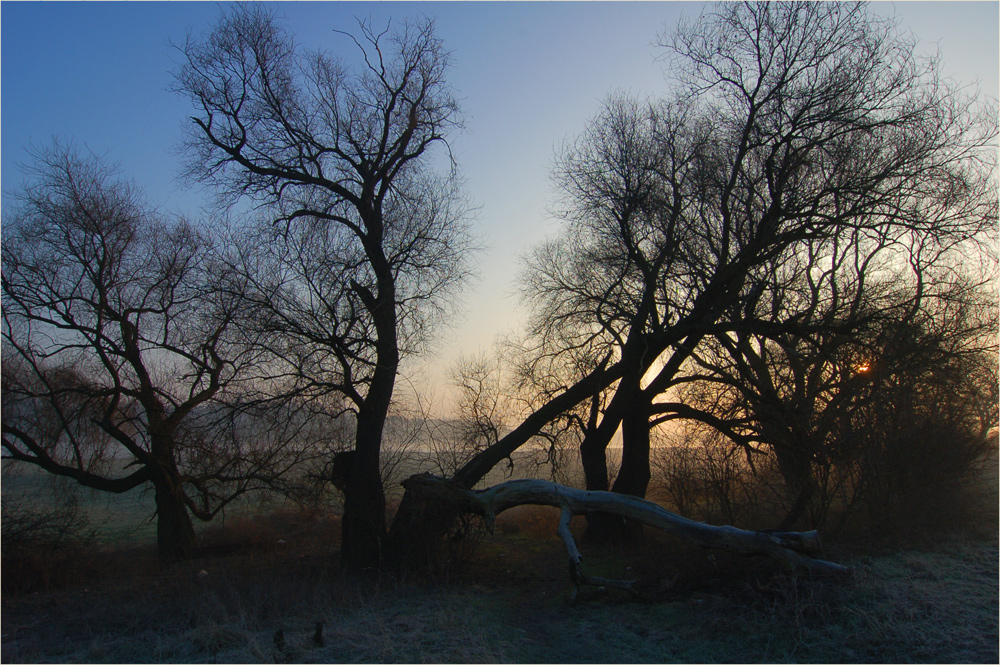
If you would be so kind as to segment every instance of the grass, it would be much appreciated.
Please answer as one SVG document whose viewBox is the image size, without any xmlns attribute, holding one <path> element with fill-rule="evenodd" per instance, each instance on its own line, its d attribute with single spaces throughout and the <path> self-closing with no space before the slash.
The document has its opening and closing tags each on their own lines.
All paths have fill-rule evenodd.
<svg viewBox="0 0 1000 665">
<path fill-rule="evenodd" d="M 499 516 L 494 534 L 483 534 L 476 547 L 462 551 L 434 578 L 355 580 L 343 578 L 338 565 L 339 517 L 295 509 L 233 518 L 200 530 L 198 558 L 181 564 L 159 565 L 151 540 L 111 546 L 99 539 L 3 548 L 2 662 L 997 662 L 1000 607 L 996 468 L 991 469 L 963 530 L 874 551 L 870 543 L 833 543 L 828 558 L 850 566 L 851 574 L 840 578 L 794 575 L 772 560 L 709 552 L 662 534 L 650 534 L 637 549 L 598 548 L 579 538 L 586 572 L 604 577 L 640 579 L 645 593 L 640 599 L 616 589 L 584 588 L 574 602 L 555 508 L 519 507 Z M 322 624 L 322 644 L 315 641 L 317 622 Z M 582 531 L 583 519 L 575 518 L 574 531 Z"/>
<path fill-rule="evenodd" d="M 635 552 L 582 546 L 588 570 L 596 574 L 640 577 L 650 594 L 641 600 L 620 591 L 585 588 L 574 603 L 552 509 L 524 508 L 500 517 L 494 536 L 486 536 L 467 562 L 435 580 L 354 581 L 341 577 L 337 563 L 337 518 L 288 511 L 254 519 L 235 520 L 203 533 L 200 559 L 161 567 L 149 546 L 83 551 L 63 564 L 78 574 L 3 597 L 3 662 L 966 662 L 997 662 L 998 552 L 996 537 L 955 536 L 925 548 L 836 556 L 853 568 L 850 577 L 838 579 L 791 575 L 771 560 L 710 553 L 657 534 Z M 314 641 L 317 621 L 323 624 L 322 645 Z M 274 640 L 280 629 L 284 646 Z"/>
</svg>

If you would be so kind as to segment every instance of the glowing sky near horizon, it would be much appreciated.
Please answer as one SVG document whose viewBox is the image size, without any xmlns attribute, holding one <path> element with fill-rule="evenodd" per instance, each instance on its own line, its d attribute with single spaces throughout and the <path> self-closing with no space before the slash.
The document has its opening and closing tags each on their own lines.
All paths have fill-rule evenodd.
<svg viewBox="0 0 1000 665">
<path fill-rule="evenodd" d="M 549 212 L 555 199 L 547 176 L 557 144 L 578 133 L 606 95 L 616 89 L 657 96 L 668 90 L 653 42 L 661 31 L 672 28 L 682 15 L 697 17 L 703 4 L 674 2 L 414 2 L 408 3 L 290 2 L 277 5 L 301 45 L 354 57 L 353 45 L 331 30 L 352 28 L 355 17 L 371 18 L 376 25 L 409 16 L 435 16 L 439 35 L 454 56 L 450 80 L 463 104 L 467 129 L 453 137 L 452 146 L 477 210 L 473 227 L 485 249 L 475 258 L 480 277 L 462 290 L 461 319 L 441 334 L 434 353 L 413 380 L 438 385 L 457 355 L 487 349 L 498 334 L 518 329 L 524 314 L 517 304 L 516 281 L 523 253 L 559 228 Z M 50 3 L 4 1 L 0 6 L 0 92 L 2 102 L 0 182 L 5 198 L 24 180 L 17 164 L 27 161 L 27 146 L 48 144 L 52 137 L 71 139 L 119 164 L 161 209 L 198 217 L 207 192 L 182 187 L 176 179 L 182 162 L 175 151 L 190 110 L 185 100 L 167 90 L 180 56 L 169 43 L 182 43 L 187 33 L 204 34 L 221 14 L 219 4 L 198 2 Z M 996 2 L 888 2 L 872 4 L 871 11 L 895 17 L 919 39 L 918 52 L 940 52 L 945 74 L 965 84 L 978 81 L 985 96 L 999 97 L 1000 5 Z"/>
</svg>

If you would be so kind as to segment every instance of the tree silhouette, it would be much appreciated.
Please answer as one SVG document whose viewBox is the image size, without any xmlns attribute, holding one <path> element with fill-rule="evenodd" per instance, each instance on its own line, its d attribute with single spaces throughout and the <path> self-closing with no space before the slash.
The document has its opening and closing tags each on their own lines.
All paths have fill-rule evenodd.
<svg viewBox="0 0 1000 665">
<path fill-rule="evenodd" d="M 259 6 L 239 6 L 226 13 L 208 36 L 188 39 L 182 49 L 186 62 L 177 74 L 177 89 L 192 100 L 196 110 L 189 136 L 190 174 L 211 184 L 230 202 L 251 201 L 279 233 L 264 244 L 264 265 L 278 267 L 277 277 L 260 277 L 253 307 L 279 336 L 269 350 L 305 390 L 339 392 L 355 417 L 354 459 L 346 476 L 342 562 L 353 570 L 378 567 L 385 546 L 385 500 L 379 472 L 381 441 L 401 360 L 424 342 L 433 313 L 465 273 L 466 236 L 454 170 L 439 178 L 432 175 L 431 150 L 459 125 L 458 106 L 445 78 L 449 59 L 430 21 L 411 22 L 379 33 L 368 23 L 360 23 L 357 37 L 350 36 L 362 61 L 356 69 L 325 53 L 304 53 L 271 12 Z"/>
<path fill-rule="evenodd" d="M 196 543 L 190 515 L 209 520 L 233 499 L 255 489 L 281 487 L 279 476 L 299 459 L 289 437 L 254 420 L 255 437 L 247 437 L 247 416 L 236 409 L 242 372 L 256 361 L 253 353 L 227 336 L 240 304 L 229 288 L 224 290 L 211 258 L 212 238 L 187 221 L 162 218 L 145 206 L 136 188 L 98 160 L 80 156 L 74 149 L 57 146 L 37 154 L 30 184 L 14 196 L 19 203 L 4 216 L 3 255 L 3 456 L 35 465 L 98 490 L 121 493 L 150 483 L 155 491 L 158 550 L 165 559 L 190 556 Z"/>
<path fill-rule="evenodd" d="M 566 389 L 468 466 L 478 472 L 455 475 L 465 486 L 500 453 L 522 444 L 526 431 L 610 385 L 614 388 L 580 447 L 590 489 L 609 486 L 605 456 L 611 437 L 622 430 L 622 465 L 612 490 L 642 496 L 649 481 L 649 428 L 662 395 L 681 382 L 696 350 L 710 337 L 791 330 L 796 321 L 744 317 L 746 305 L 759 299 L 769 271 L 812 247 L 818 266 L 831 260 L 833 249 L 860 235 L 876 238 L 888 246 L 911 247 L 917 237 L 934 252 L 996 232 L 997 204 L 994 187 L 996 112 L 941 80 L 936 61 L 920 59 L 892 22 L 869 15 L 864 6 L 832 4 L 724 3 L 662 38 L 676 92 L 664 101 L 640 101 L 620 95 L 611 97 L 580 137 L 563 150 L 554 176 L 565 197 L 565 233 L 535 253 L 526 287 L 539 312 L 534 326 L 540 353 L 604 357 L 603 370 Z"/>
</svg>

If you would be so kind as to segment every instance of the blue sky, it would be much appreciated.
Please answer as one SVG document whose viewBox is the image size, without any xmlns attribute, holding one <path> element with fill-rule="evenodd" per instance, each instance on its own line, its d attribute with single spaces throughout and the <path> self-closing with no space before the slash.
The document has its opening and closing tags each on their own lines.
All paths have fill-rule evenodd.
<svg viewBox="0 0 1000 665">
<path fill-rule="evenodd" d="M 464 291 L 463 318 L 442 339 L 437 356 L 427 362 L 441 369 L 459 354 L 489 347 L 496 334 L 517 328 L 522 315 L 513 292 L 522 254 L 535 243 L 556 232 L 557 225 L 548 212 L 554 198 L 547 177 L 556 145 L 579 132 L 605 95 L 617 89 L 656 96 L 668 89 L 652 43 L 661 30 L 674 26 L 681 15 L 698 16 L 702 4 L 678 2 L 284 2 L 278 7 L 302 45 L 353 56 L 352 45 L 331 30 L 352 28 L 356 15 L 383 25 L 387 20 L 425 14 L 437 18 L 438 32 L 453 55 L 451 81 L 463 102 L 467 130 L 453 138 L 453 147 L 473 201 L 479 206 L 475 226 L 487 248 L 478 258 L 480 278 Z M 30 143 L 45 145 L 54 137 L 74 140 L 120 164 L 161 208 L 197 216 L 206 193 L 181 187 L 175 179 L 181 163 L 175 151 L 189 110 L 185 101 L 167 90 L 180 57 L 169 42 L 182 43 L 187 32 L 203 33 L 222 12 L 219 4 L 196 2 L 4 2 L 0 6 L 0 185 L 6 195 L 23 180 L 17 167 Z M 919 39 L 918 51 L 940 52 L 945 73 L 963 83 L 978 80 L 985 95 L 998 97 L 1000 49 L 1000 2 L 884 2 L 871 5 L 874 12 L 894 16 Z"/>
</svg>

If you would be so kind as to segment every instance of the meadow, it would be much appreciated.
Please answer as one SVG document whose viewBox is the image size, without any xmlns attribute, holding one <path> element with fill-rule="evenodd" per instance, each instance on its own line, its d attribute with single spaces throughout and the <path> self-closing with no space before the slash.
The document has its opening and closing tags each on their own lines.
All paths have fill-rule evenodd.
<svg viewBox="0 0 1000 665">
<path fill-rule="evenodd" d="M 642 580 L 638 597 L 617 589 L 584 587 L 574 599 L 554 509 L 524 506 L 502 514 L 492 535 L 480 529 L 453 547 L 437 572 L 358 580 L 341 576 L 338 558 L 339 517 L 334 510 L 271 506 L 201 527 L 198 558 L 169 566 L 157 563 L 152 538 L 142 530 L 142 497 L 80 503 L 95 516 L 121 509 L 114 522 L 140 521 L 117 543 L 106 528 L 50 548 L 19 551 L 3 544 L 3 662 L 997 662 L 998 634 L 997 473 L 993 463 L 972 495 L 966 521 L 951 531 L 889 547 L 847 540 L 827 541 L 827 557 L 851 567 L 849 576 L 834 578 L 793 573 L 773 561 L 706 551 L 665 535 L 649 533 L 640 548 L 581 546 L 590 574 Z M 582 533 L 584 522 L 576 517 L 573 531 Z M 12 491 L 9 473 L 2 490 Z"/>
</svg>

